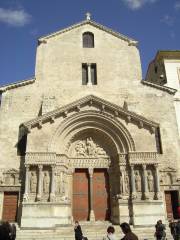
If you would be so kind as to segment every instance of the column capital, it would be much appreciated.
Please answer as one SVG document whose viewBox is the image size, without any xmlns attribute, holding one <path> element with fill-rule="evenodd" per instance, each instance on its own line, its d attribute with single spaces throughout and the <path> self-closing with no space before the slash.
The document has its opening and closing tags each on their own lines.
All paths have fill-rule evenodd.
<svg viewBox="0 0 180 240">
<path fill-rule="evenodd" d="M 146 170 L 146 164 L 142 164 L 142 169 L 145 170 Z"/>
<path fill-rule="evenodd" d="M 134 170 L 134 164 L 131 164 L 130 166 L 131 170 Z"/>
<path fill-rule="evenodd" d="M 90 177 L 94 177 L 93 176 L 94 169 L 92 168 L 88 168 L 88 170 Z"/>
<path fill-rule="evenodd" d="M 38 169 L 41 170 L 43 169 L 43 165 L 42 164 L 38 164 Z"/>
<path fill-rule="evenodd" d="M 30 166 L 29 164 L 25 164 L 26 171 L 27 170 L 29 170 Z"/>
<path fill-rule="evenodd" d="M 156 169 L 159 167 L 158 163 L 155 163 L 154 166 L 155 170 Z"/>
</svg>

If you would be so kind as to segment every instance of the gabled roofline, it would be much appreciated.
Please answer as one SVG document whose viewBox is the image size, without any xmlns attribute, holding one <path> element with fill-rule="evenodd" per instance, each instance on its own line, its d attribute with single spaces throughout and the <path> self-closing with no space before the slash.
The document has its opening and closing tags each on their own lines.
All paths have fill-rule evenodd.
<svg viewBox="0 0 180 240">
<path fill-rule="evenodd" d="M 119 33 L 113 30 L 98 23 L 94 21 L 90 20 L 86 20 L 82 21 L 69 27 L 63 29 L 46 35 L 39 38 L 39 41 L 42 42 L 60 34 L 64 33 L 79 27 L 84 25 L 87 24 L 88 24 L 100 29 L 121 39 L 128 42 L 130 44 L 128 45 L 136 46 L 138 45 L 138 41 L 135 40 Z"/>
<path fill-rule="evenodd" d="M 173 95 L 178 91 L 176 89 L 161 85 L 156 84 L 149 81 L 143 80 L 140 82 L 144 85 L 158 89 L 166 92 Z"/>
<path fill-rule="evenodd" d="M 0 92 L 4 92 L 8 90 L 20 87 L 31 84 L 35 82 L 35 77 L 34 77 L 27 79 L 12 83 L 6 85 L 0 86 Z"/>
<path fill-rule="evenodd" d="M 50 121 L 50 122 L 54 122 L 56 118 L 60 117 L 61 116 L 67 116 L 69 110 L 70 111 L 75 110 L 77 113 L 77 109 L 79 112 L 82 104 L 87 103 L 93 104 L 95 102 L 99 104 L 102 109 L 103 112 L 105 108 L 110 110 L 117 117 L 120 113 L 121 114 L 127 117 L 127 121 L 131 121 L 131 119 L 135 120 L 135 121 L 140 123 L 140 125 L 145 125 L 151 128 L 155 128 L 159 127 L 159 124 L 144 117 L 135 113 L 110 102 L 103 99 L 95 96 L 93 95 L 89 95 L 87 96 L 82 98 L 64 106 L 57 109 L 53 111 L 47 113 L 41 116 L 24 123 L 21 124 L 20 127 L 25 127 L 23 128 L 27 129 L 29 133 L 32 127 L 40 126 L 44 123 Z"/>
</svg>

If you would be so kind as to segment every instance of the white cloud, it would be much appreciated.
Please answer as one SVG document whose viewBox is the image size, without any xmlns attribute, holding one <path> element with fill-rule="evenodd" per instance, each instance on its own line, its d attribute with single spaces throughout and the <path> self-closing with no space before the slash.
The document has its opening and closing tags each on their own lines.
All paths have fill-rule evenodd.
<svg viewBox="0 0 180 240">
<path fill-rule="evenodd" d="M 174 22 L 174 18 L 170 16 L 168 14 L 164 16 L 163 17 L 161 20 L 162 23 L 164 23 L 169 26 L 173 26 Z"/>
<path fill-rule="evenodd" d="M 20 27 L 25 25 L 29 23 L 31 19 L 31 15 L 30 15 L 22 9 L 15 10 L 9 9 L 0 8 L 0 22 L 5 23 L 11 26 L 18 27 Z"/>
<path fill-rule="evenodd" d="M 153 3 L 157 1 L 158 0 L 122 0 L 129 8 L 133 10 L 137 10 L 144 6 L 145 4 L 149 3 Z"/>
<path fill-rule="evenodd" d="M 174 7 L 176 10 L 180 10 L 180 1 L 178 2 L 176 2 L 174 6 Z"/>
</svg>

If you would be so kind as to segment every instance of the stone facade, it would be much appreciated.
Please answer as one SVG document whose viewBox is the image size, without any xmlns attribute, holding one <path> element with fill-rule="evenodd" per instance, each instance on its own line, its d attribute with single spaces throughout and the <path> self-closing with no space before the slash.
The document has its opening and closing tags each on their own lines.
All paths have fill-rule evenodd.
<svg viewBox="0 0 180 240">
<path fill-rule="evenodd" d="M 1 181 L 0 186 L 1 192 L 14 191 L 20 191 L 18 214 L 18 221 L 22 227 L 53 227 L 57 224 L 71 224 L 73 219 L 73 177 L 76 169 L 88 169 L 90 189 L 90 221 L 96 221 L 93 205 L 93 172 L 97 169 L 106 169 L 109 177 L 110 197 L 110 222 L 115 223 L 127 221 L 136 226 L 152 225 L 160 218 L 164 220 L 167 218 L 164 195 L 164 191 L 173 190 L 179 191 L 180 181 L 180 159 L 178 131 L 173 99 L 175 91 L 171 88 L 148 82 L 142 81 L 140 59 L 136 41 L 126 37 L 88 19 L 80 23 L 58 32 L 46 36 L 39 39 L 37 48 L 35 78 L 1 87 L 2 97 L 0 116 Z M 82 85 L 82 63 L 92 63 L 97 65 L 97 85 Z M 91 32 L 94 36 L 94 48 L 83 48 L 82 41 L 83 32 Z M 4 197 L 0 197 L 1 205 Z"/>
</svg>

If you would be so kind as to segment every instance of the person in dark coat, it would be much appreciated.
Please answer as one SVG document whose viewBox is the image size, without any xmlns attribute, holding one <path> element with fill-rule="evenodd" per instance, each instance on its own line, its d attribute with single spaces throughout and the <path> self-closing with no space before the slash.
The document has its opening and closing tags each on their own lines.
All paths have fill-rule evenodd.
<svg viewBox="0 0 180 240">
<path fill-rule="evenodd" d="M 75 240 L 82 240 L 83 238 L 82 229 L 81 231 L 81 226 L 80 226 L 78 221 L 75 221 L 75 225 L 74 229 L 75 235 Z"/>
<path fill-rule="evenodd" d="M 11 229 L 11 240 L 15 240 L 16 238 L 16 228 L 15 224 L 12 224 Z"/>
<path fill-rule="evenodd" d="M 166 234 L 165 229 L 166 229 L 164 223 L 163 225 L 162 220 L 159 220 L 155 226 L 156 231 L 155 234 L 157 240 L 164 240 L 166 238 Z"/>
<path fill-rule="evenodd" d="M 122 232 L 126 235 L 120 240 L 138 240 L 138 237 L 132 232 L 129 224 L 125 222 L 121 224 L 120 225 Z"/>
<path fill-rule="evenodd" d="M 174 240 L 175 240 L 176 234 L 176 223 L 172 220 L 169 221 L 169 227 L 171 232 L 171 236 L 172 235 Z"/>
<path fill-rule="evenodd" d="M 11 235 L 10 226 L 9 222 L 2 222 L 0 226 L 0 239 L 5 240 L 11 240 Z"/>
<path fill-rule="evenodd" d="M 176 240 L 180 240 L 180 220 L 178 220 L 178 222 L 176 224 Z"/>
</svg>

